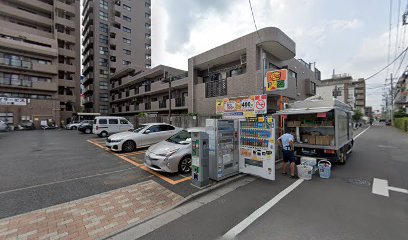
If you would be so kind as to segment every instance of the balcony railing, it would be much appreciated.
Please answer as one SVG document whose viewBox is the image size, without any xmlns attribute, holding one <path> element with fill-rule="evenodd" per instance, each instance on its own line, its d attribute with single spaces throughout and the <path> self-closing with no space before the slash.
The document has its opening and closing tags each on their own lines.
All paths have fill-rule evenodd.
<svg viewBox="0 0 408 240">
<path fill-rule="evenodd" d="M 184 107 L 185 105 L 185 98 L 176 98 L 175 101 L 175 106 L 178 107 Z"/>
<path fill-rule="evenodd" d="M 33 66 L 32 62 L 28 61 L 14 59 L 8 58 L 0 58 L 0 65 L 4 65 L 9 66 L 21 68 L 32 69 L 33 67 Z"/>
<path fill-rule="evenodd" d="M 145 85 L 145 92 L 151 91 L 151 85 L 149 84 L 147 85 Z"/>
<path fill-rule="evenodd" d="M 149 103 L 145 103 L 145 110 L 150 110 L 151 108 L 151 102 L 147 102 Z"/>
<path fill-rule="evenodd" d="M 212 97 L 223 96 L 227 95 L 227 80 L 225 79 L 221 80 L 219 80 L 207 82 L 206 85 L 206 97 L 208 98 Z"/>
<path fill-rule="evenodd" d="M 166 101 L 159 101 L 159 108 L 166 108 Z"/>
</svg>

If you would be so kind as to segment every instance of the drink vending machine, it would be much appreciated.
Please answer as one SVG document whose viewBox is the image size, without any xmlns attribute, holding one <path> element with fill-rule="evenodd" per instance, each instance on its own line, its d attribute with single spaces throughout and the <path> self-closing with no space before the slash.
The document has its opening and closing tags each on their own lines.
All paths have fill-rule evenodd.
<svg viewBox="0 0 408 240">
<path fill-rule="evenodd" d="M 204 132 L 192 132 L 192 162 L 191 166 L 192 180 L 193 185 L 200 188 L 205 186 L 209 184 L 209 159 L 208 152 L 209 154 L 208 145 L 208 134 Z"/>
<path fill-rule="evenodd" d="M 237 174 L 239 173 L 238 133 L 238 120 L 210 119 L 206 119 L 206 131 L 209 136 L 209 173 L 210 179 L 218 181 Z"/>
<path fill-rule="evenodd" d="M 257 175 L 271 180 L 275 180 L 275 122 L 272 116 L 261 116 L 261 117 L 242 119 L 239 122 L 239 130 L 240 134 L 239 145 L 239 166 L 240 172 Z"/>
</svg>

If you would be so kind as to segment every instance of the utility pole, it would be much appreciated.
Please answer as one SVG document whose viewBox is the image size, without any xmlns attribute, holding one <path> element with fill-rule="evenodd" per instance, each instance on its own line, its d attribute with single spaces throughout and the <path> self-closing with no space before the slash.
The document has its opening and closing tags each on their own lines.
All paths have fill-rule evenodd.
<svg viewBox="0 0 408 240">
<path fill-rule="evenodd" d="M 390 115 L 391 119 L 391 125 L 394 126 L 394 93 L 393 80 L 393 76 L 391 72 L 390 76 L 391 86 L 391 117 Z"/>
</svg>

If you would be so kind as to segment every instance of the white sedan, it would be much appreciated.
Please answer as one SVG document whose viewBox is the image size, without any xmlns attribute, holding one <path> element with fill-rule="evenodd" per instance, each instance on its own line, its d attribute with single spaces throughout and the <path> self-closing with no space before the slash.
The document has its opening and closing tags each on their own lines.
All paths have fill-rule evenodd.
<svg viewBox="0 0 408 240">
<path fill-rule="evenodd" d="M 138 148 L 151 146 L 152 145 L 166 139 L 182 130 L 182 128 L 178 128 L 174 126 L 164 123 L 149 123 L 138 126 L 139 127 L 132 131 L 123 132 L 111 135 L 106 140 L 106 146 L 113 151 L 119 151 L 130 152 L 134 151 Z"/>
</svg>

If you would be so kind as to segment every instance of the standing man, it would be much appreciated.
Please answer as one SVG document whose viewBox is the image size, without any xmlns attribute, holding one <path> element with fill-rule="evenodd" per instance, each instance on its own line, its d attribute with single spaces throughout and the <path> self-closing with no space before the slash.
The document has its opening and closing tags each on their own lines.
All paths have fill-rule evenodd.
<svg viewBox="0 0 408 240">
<path fill-rule="evenodd" d="M 278 138 L 279 145 L 283 146 L 282 147 L 283 157 L 283 164 L 282 173 L 283 175 L 287 175 L 287 165 L 289 162 L 290 166 L 290 177 L 295 179 L 299 178 L 295 175 L 295 167 L 294 144 L 294 137 L 295 133 L 294 130 L 289 130 L 291 131 L 284 134 Z"/>
</svg>

